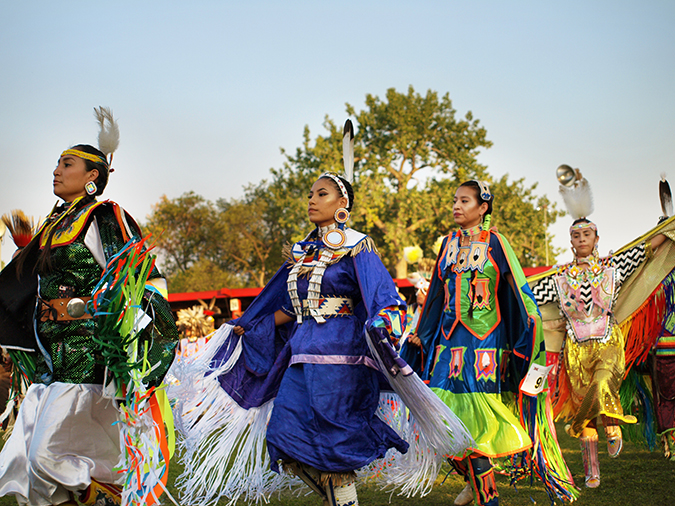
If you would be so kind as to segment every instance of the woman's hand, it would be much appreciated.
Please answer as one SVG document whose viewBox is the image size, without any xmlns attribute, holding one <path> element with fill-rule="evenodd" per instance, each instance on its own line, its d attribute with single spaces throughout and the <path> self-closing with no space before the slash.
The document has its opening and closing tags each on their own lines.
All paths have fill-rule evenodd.
<svg viewBox="0 0 675 506">
<path fill-rule="evenodd" d="M 407 340 L 409 343 L 421 348 L 422 346 L 421 340 L 419 338 L 416 334 L 412 333 L 407 336 Z"/>
<path fill-rule="evenodd" d="M 235 325 L 233 329 L 234 333 L 239 336 L 243 335 L 244 333 L 245 332 L 243 327 L 238 325 Z"/>
</svg>

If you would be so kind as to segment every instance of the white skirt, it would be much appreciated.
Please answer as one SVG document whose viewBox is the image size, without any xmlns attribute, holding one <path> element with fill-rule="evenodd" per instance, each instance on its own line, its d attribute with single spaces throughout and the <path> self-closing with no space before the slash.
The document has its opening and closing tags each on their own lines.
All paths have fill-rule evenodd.
<svg viewBox="0 0 675 506">
<path fill-rule="evenodd" d="M 22 403 L 11 435 L 0 453 L 0 496 L 15 495 L 18 503 L 39 506 L 62 503 L 70 499 L 69 491 L 77 493 L 87 488 L 92 478 L 104 483 L 119 483 L 123 477 L 112 469 L 119 463 L 121 454 L 118 427 L 114 424 L 118 419 L 118 411 L 112 399 L 101 397 L 102 385 L 54 383 L 48 386 L 36 383 L 30 386 Z"/>
</svg>

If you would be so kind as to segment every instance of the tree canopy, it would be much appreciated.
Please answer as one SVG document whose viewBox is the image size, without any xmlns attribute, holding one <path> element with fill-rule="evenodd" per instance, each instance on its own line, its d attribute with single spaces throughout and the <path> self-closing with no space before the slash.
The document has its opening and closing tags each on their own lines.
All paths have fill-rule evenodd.
<svg viewBox="0 0 675 506">
<path fill-rule="evenodd" d="M 522 178 L 509 182 L 507 175 L 495 180 L 476 159 L 481 150 L 491 147 L 486 131 L 470 112 L 459 118 L 447 93 L 441 97 L 430 89 L 423 97 L 410 86 L 405 94 L 389 88 L 384 99 L 367 94 L 363 111 L 346 104 L 346 113 L 355 119 L 355 203 L 349 226 L 372 236 L 388 269 L 396 277 L 405 277 L 407 265 L 403 257 L 403 247 L 419 245 L 428 259 L 434 257 L 432 246 L 440 235 L 446 235 L 456 227 L 452 215 L 452 203 L 455 191 L 462 181 L 481 178 L 490 184 L 495 200 L 492 224 L 507 238 L 524 266 L 544 265 L 547 253 L 552 262 L 558 252 L 552 248 L 546 229 L 562 214 L 546 197 L 535 195 L 536 185 L 527 186 Z M 241 199 L 219 200 L 215 205 L 190 192 L 172 201 L 164 197 L 155 207 L 146 228 L 157 233 L 163 225 L 173 232 L 161 235 L 157 244 L 163 254 L 167 274 L 188 280 L 188 271 L 208 272 L 215 283 L 223 280 L 207 269 L 217 268 L 229 273 L 232 284 L 262 286 L 282 263 L 281 252 L 284 245 L 301 239 L 313 228 L 306 214 L 306 195 L 313 182 L 325 171 L 342 173 L 342 127 L 326 116 L 323 125 L 325 133 L 312 139 L 309 128 L 305 127 L 302 145 L 291 154 L 282 149 L 286 160 L 281 168 L 271 170 L 269 179 L 245 187 Z"/>
</svg>

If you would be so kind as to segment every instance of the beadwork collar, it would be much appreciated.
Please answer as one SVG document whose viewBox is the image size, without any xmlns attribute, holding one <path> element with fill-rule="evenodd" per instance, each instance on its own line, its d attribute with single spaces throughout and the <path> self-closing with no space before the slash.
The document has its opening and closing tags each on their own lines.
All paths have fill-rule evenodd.
<svg viewBox="0 0 675 506">
<path fill-rule="evenodd" d="M 483 227 L 481 223 L 479 223 L 479 224 L 475 226 L 468 229 L 464 229 L 460 228 L 460 232 L 463 237 L 471 237 L 478 234 L 483 231 Z"/>
</svg>

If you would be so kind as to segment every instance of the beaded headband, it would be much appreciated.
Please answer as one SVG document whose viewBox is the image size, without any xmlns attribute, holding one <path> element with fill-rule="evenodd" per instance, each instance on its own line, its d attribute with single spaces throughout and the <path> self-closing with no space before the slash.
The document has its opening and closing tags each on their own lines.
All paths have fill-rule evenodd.
<svg viewBox="0 0 675 506">
<path fill-rule="evenodd" d="M 592 230 L 596 232 L 597 235 L 597 227 L 595 223 L 589 221 L 587 222 L 582 222 L 572 225 L 569 230 L 570 234 L 571 235 L 573 231 L 578 230 L 586 229 L 587 228 Z"/>
<path fill-rule="evenodd" d="M 344 184 L 338 176 L 331 173 L 327 172 L 322 174 L 319 179 L 324 178 L 331 178 L 337 185 L 343 197 L 347 199 L 350 204 L 351 202 L 347 190 Z"/>
<path fill-rule="evenodd" d="M 106 166 L 106 169 L 109 165 L 106 159 L 97 155 L 88 153 L 83 151 L 73 149 L 69 149 L 62 152 L 61 157 L 69 155 L 75 156 L 84 159 Z"/>
</svg>

